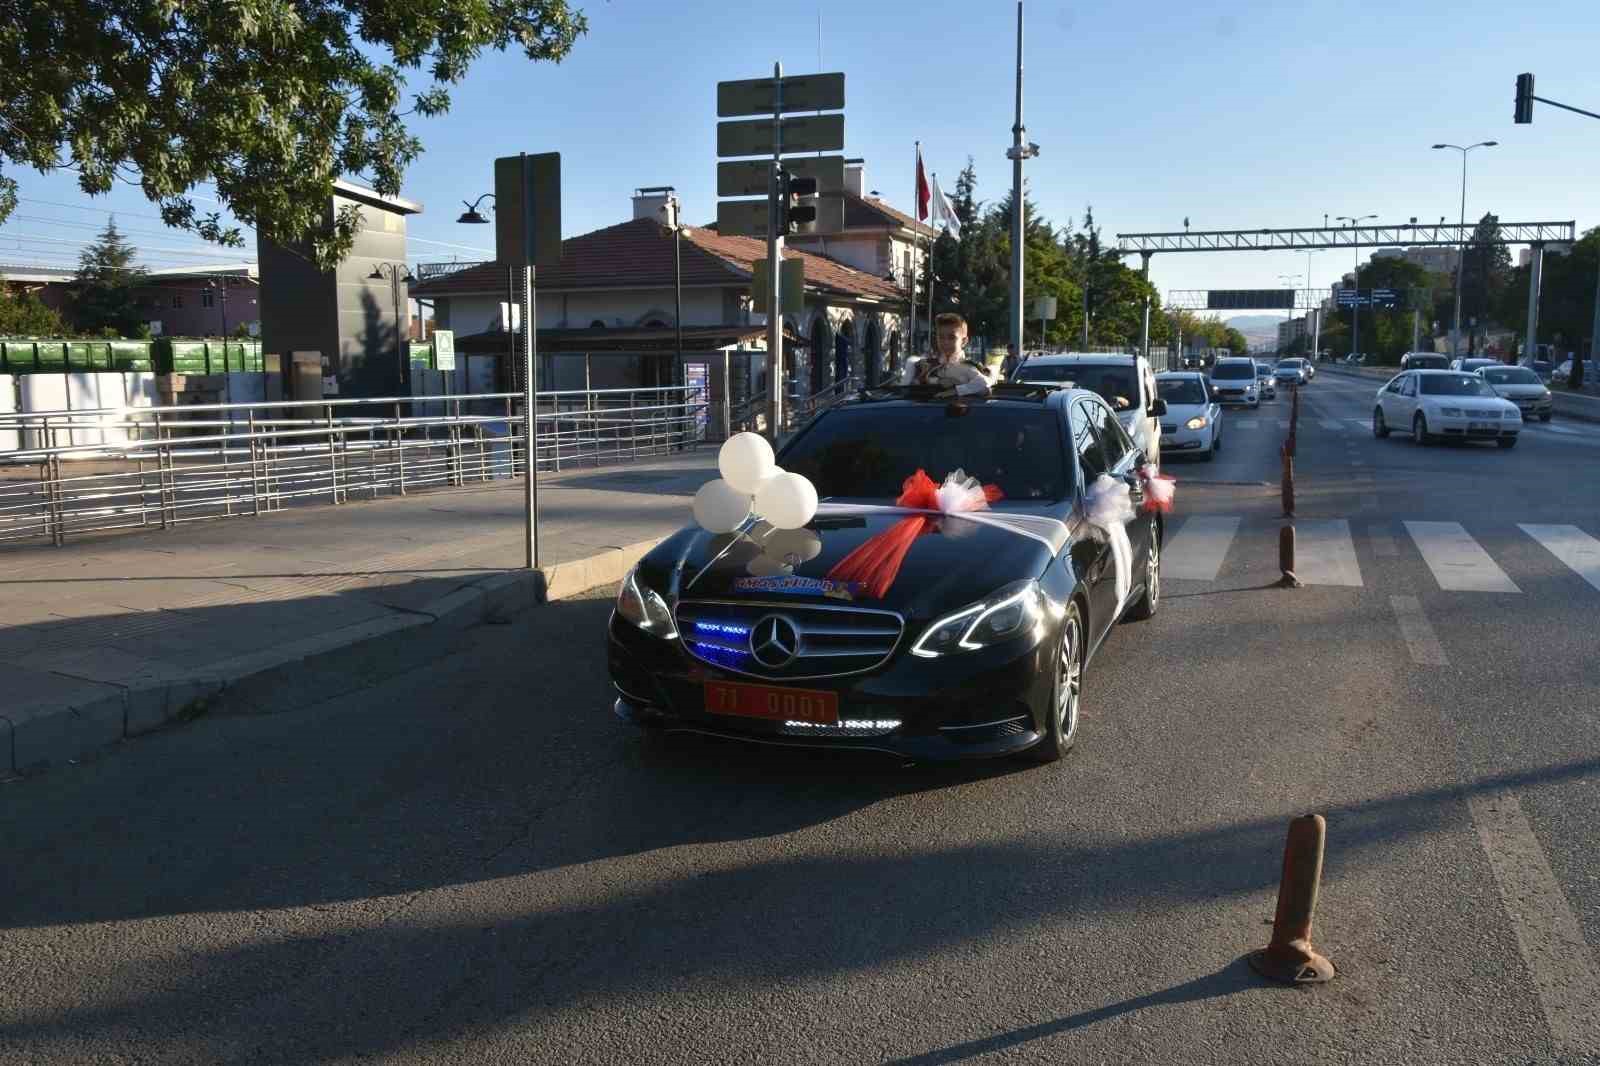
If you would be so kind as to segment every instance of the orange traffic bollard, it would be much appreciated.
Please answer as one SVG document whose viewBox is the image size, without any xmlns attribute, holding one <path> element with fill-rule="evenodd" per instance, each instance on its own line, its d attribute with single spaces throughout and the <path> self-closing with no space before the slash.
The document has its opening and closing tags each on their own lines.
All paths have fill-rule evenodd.
<svg viewBox="0 0 1600 1066">
<path fill-rule="evenodd" d="M 1277 587 L 1294 588 L 1302 587 L 1302 583 L 1295 574 L 1295 531 L 1292 524 L 1287 524 L 1280 529 L 1279 538 L 1279 565 L 1281 575 Z"/>
<path fill-rule="evenodd" d="M 1294 518 L 1295 500 L 1293 462 L 1293 455 L 1290 442 L 1286 442 L 1282 450 L 1281 494 L 1282 498 L 1283 517 Z"/>
<path fill-rule="evenodd" d="M 1269 979 L 1289 983 L 1322 983 L 1332 979 L 1337 973 L 1331 961 L 1317 952 L 1311 942 L 1311 926 L 1317 900 L 1325 847 L 1326 823 L 1321 815 L 1306 815 L 1290 821 L 1284 856 L 1282 874 L 1271 940 L 1268 946 L 1249 955 L 1248 962 L 1256 972 Z"/>
</svg>

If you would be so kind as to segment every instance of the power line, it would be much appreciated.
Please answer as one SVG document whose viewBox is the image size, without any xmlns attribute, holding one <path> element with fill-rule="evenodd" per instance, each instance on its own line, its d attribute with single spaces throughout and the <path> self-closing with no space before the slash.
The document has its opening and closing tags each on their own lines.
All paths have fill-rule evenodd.
<svg viewBox="0 0 1600 1066">
<path fill-rule="evenodd" d="M 125 212 L 109 208 L 102 208 L 80 203 L 74 204 L 28 197 L 18 197 L 18 201 L 85 211 L 98 214 L 119 215 L 123 217 L 144 219 L 165 222 L 162 217 L 130 212 Z M 244 229 L 252 230 L 255 228 L 235 219 L 232 224 Z M 205 197 L 194 197 L 198 199 L 210 199 Z M 211 202 L 220 204 L 220 200 Z"/>
<path fill-rule="evenodd" d="M 207 251 L 184 248 L 148 248 L 141 251 L 173 253 L 182 256 L 200 256 L 239 261 L 249 254 L 243 250 L 229 251 Z M 0 241 L 9 240 L 21 242 L 39 242 L 86 247 L 96 245 L 98 241 L 57 238 L 28 234 L 10 234 L 0 231 Z"/>
<path fill-rule="evenodd" d="M 17 220 L 41 223 L 57 226 L 94 230 L 98 232 L 103 230 L 102 225 L 97 223 L 80 222 L 30 215 L 14 214 L 9 216 L 8 223 L 12 220 Z M 125 236 L 136 236 L 162 238 L 185 237 L 185 231 L 172 229 L 163 232 L 134 229 L 125 229 L 118 227 L 118 233 Z M 222 247 L 208 242 L 200 242 L 199 247 L 206 249 Z"/>
<path fill-rule="evenodd" d="M 492 250 L 488 249 L 422 238 L 408 235 L 406 239 L 408 243 L 412 242 L 426 244 L 475 252 L 482 254 L 493 254 Z"/>
</svg>

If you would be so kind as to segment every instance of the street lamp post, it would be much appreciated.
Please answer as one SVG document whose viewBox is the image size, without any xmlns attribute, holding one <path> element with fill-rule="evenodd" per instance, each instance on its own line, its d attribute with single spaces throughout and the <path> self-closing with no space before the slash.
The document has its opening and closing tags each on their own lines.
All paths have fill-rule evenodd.
<svg viewBox="0 0 1600 1066">
<path fill-rule="evenodd" d="M 1464 225 L 1468 154 L 1476 148 L 1496 146 L 1498 142 L 1490 140 L 1466 146 L 1443 143 L 1436 143 L 1431 146 L 1433 150 L 1450 149 L 1461 152 L 1462 170 L 1459 229 L 1458 258 L 1454 298 L 1453 321 L 1451 339 L 1451 356 L 1458 356 L 1462 309 L 1462 286 L 1464 270 L 1465 240 Z"/>
<path fill-rule="evenodd" d="M 1011 226 L 1012 256 L 1010 339 L 1013 352 L 1020 354 L 1023 349 L 1024 247 L 1024 203 L 1023 162 L 1040 154 L 1038 145 L 1026 141 L 1022 116 L 1023 94 L 1023 0 L 1017 0 L 1017 16 L 1015 91 L 1015 119 L 1013 127 L 1013 144 L 1005 153 L 1013 164 L 1013 197 Z"/>
<path fill-rule="evenodd" d="M 1356 235 L 1352 233 L 1352 244 L 1355 257 L 1354 272 L 1354 300 L 1352 304 L 1352 338 L 1351 353 L 1353 357 L 1358 354 L 1360 293 L 1359 274 L 1359 263 L 1360 257 L 1359 246 L 1355 244 Z M 1336 216 L 1336 220 L 1348 223 L 1352 230 L 1364 221 L 1377 218 L 1376 213 L 1360 216 Z"/>
<path fill-rule="evenodd" d="M 516 306 L 515 279 L 515 269 L 507 269 L 506 301 L 506 319 L 504 324 L 510 346 L 508 353 L 507 368 L 516 366 L 516 342 L 511 319 Z M 456 220 L 458 224 L 488 224 L 490 220 L 477 210 L 484 200 L 496 200 L 494 193 L 484 193 L 473 201 L 462 201 L 467 209 Z"/>
<path fill-rule="evenodd" d="M 409 380 L 408 363 L 405 357 L 405 337 L 404 318 L 400 310 L 400 285 L 412 283 L 415 279 L 405 262 L 379 262 L 368 276 L 368 280 L 388 280 L 391 284 L 393 306 L 396 319 L 396 346 L 398 381 L 403 388 Z"/>
<path fill-rule="evenodd" d="M 1298 274 L 1281 274 L 1277 277 L 1280 283 L 1287 281 L 1292 284 L 1303 281 L 1303 276 Z M 1295 309 L 1292 301 L 1289 315 L 1286 321 L 1287 328 L 1285 334 L 1293 334 L 1292 323 L 1294 319 L 1293 311 Z M 1292 337 L 1288 337 L 1285 343 L 1284 347 L 1294 339 Z"/>
</svg>

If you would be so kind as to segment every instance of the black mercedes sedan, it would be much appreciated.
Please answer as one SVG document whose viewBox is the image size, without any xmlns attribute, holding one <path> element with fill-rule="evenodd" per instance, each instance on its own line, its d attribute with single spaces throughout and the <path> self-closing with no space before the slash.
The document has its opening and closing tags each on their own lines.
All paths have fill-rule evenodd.
<svg viewBox="0 0 1600 1066">
<path fill-rule="evenodd" d="M 1094 393 L 1059 385 L 1001 385 L 987 398 L 953 403 L 904 388 L 866 394 L 815 417 L 777 456 L 778 465 L 812 480 L 822 503 L 804 529 L 772 530 L 759 523 L 726 535 L 687 527 L 656 546 L 624 580 L 609 626 L 609 670 L 616 689 L 615 713 L 634 724 L 773 744 L 875 750 L 922 762 L 1025 754 L 1045 763 L 1061 758 L 1077 739 L 1085 669 L 1117 620 L 1150 618 L 1158 606 L 1163 516 L 1144 510 L 1140 455 L 1112 410 Z M 993 503 L 964 515 L 897 505 L 918 470 L 937 483 L 958 470 L 981 483 Z M 1132 510 L 1118 551 L 1109 529 L 1092 525 L 1090 504 L 1123 485 Z"/>
</svg>

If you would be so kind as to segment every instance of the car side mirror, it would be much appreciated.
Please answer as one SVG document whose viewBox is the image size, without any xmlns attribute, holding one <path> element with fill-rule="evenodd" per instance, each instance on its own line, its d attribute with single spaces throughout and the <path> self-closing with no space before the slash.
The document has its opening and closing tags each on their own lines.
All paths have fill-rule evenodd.
<svg viewBox="0 0 1600 1066">
<path fill-rule="evenodd" d="M 1168 409 L 1166 401 L 1159 396 L 1151 401 L 1148 408 L 1148 412 L 1150 416 L 1159 418 L 1166 415 Z"/>
</svg>

